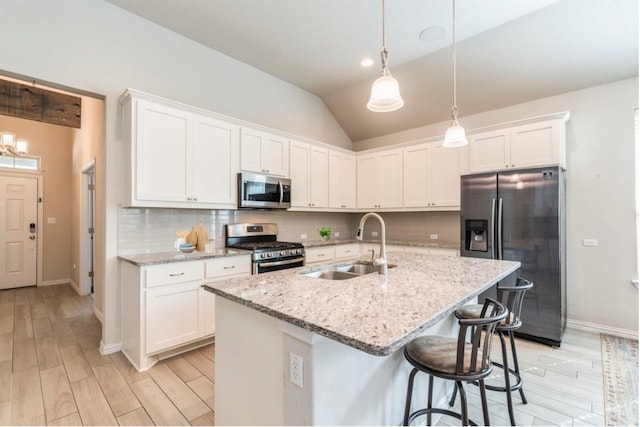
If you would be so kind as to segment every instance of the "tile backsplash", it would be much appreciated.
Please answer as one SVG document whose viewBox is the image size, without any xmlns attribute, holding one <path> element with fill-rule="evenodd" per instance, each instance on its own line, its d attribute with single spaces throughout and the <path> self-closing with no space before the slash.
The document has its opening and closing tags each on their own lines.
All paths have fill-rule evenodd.
<svg viewBox="0 0 640 427">
<path fill-rule="evenodd" d="M 301 234 L 307 234 L 307 240 L 320 240 L 318 229 L 325 225 L 331 227 L 334 237 L 336 232 L 340 234 L 339 238 L 354 239 L 362 213 L 332 213 L 294 212 L 271 210 L 211 210 L 144 208 L 120 208 L 118 222 L 118 250 L 120 254 L 148 253 L 172 251 L 177 232 L 197 227 L 201 217 L 210 237 L 216 238 L 216 247 L 224 247 L 224 225 L 231 223 L 270 222 L 278 224 L 279 234 L 277 239 L 285 241 L 303 241 Z M 429 240 L 430 234 L 438 234 L 437 242 L 450 243 L 459 241 L 459 212 L 398 212 L 381 214 L 385 220 L 387 239 L 404 241 Z M 365 226 L 365 238 L 371 238 L 371 231 L 379 231 L 379 224 L 373 220 L 368 220 Z"/>
</svg>

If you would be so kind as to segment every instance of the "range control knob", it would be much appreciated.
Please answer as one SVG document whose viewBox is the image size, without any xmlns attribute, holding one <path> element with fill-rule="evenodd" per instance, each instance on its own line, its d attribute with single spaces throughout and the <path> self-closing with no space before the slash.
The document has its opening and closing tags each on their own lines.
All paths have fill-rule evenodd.
<svg viewBox="0 0 640 427">
<path fill-rule="evenodd" d="M 286 255 L 286 251 L 285 250 L 281 250 L 283 251 L 280 251 L 280 255 L 282 256 Z"/>
</svg>

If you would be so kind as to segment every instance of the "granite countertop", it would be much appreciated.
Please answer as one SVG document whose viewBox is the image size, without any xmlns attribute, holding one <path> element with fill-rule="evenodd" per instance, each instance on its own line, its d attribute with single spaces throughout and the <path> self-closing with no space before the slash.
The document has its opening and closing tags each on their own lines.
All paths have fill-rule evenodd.
<svg viewBox="0 0 640 427">
<path fill-rule="evenodd" d="M 490 260 L 462 257 L 390 252 L 387 261 L 398 266 L 388 269 L 387 277 L 374 273 L 347 280 L 330 280 L 308 277 L 301 273 L 331 268 L 334 264 L 311 268 L 304 267 L 205 284 L 205 288 L 215 294 L 368 353 L 380 356 L 389 355 L 419 335 L 425 329 L 434 325 L 452 313 L 458 308 L 518 268 L 519 262 Z"/>
<path fill-rule="evenodd" d="M 392 240 L 386 239 L 386 246 L 392 245 L 434 248 L 451 249 L 459 250 L 460 246 L 459 242 L 443 242 L 445 241 L 435 242 L 433 240 L 427 241 L 408 241 Z M 380 240 L 375 240 L 369 239 L 361 241 L 356 239 L 340 238 L 341 239 L 318 240 L 301 241 L 305 248 L 328 246 L 353 243 L 359 243 L 380 244 Z"/>
<path fill-rule="evenodd" d="M 245 255 L 249 255 L 253 252 L 239 249 L 220 248 L 211 253 L 195 251 L 191 253 L 184 253 L 177 251 L 140 254 L 120 255 L 118 257 L 119 259 L 133 264 L 139 266 L 159 264 L 179 262 L 200 260 L 225 257 Z"/>
</svg>

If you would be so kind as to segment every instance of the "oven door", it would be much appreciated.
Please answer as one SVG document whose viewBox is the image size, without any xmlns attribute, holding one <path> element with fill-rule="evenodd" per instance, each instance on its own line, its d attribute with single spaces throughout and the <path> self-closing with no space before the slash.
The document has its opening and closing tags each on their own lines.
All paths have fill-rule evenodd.
<svg viewBox="0 0 640 427">
<path fill-rule="evenodd" d="M 291 207 L 291 181 L 288 179 L 265 175 L 249 173 L 238 173 L 238 208 L 258 208 L 285 209 Z"/>
<path fill-rule="evenodd" d="M 261 261 L 254 261 L 253 266 L 253 274 L 258 274 L 282 270 L 292 268 L 301 267 L 305 265 L 305 257 L 296 257 L 294 258 L 290 258 L 277 260 Z"/>
</svg>

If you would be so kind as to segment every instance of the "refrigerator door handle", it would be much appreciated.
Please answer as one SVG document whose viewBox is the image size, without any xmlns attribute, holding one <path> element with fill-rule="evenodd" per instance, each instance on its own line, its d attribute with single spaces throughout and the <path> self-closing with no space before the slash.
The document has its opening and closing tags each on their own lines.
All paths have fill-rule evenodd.
<svg viewBox="0 0 640 427">
<path fill-rule="evenodd" d="M 496 228 L 497 226 L 497 235 L 498 255 L 498 259 L 503 260 L 503 241 L 502 228 L 503 204 L 503 200 L 501 197 L 498 202 L 498 214 Z"/>
<path fill-rule="evenodd" d="M 492 229 L 490 235 L 491 240 L 490 244 L 491 248 L 491 259 L 496 259 L 495 252 L 495 245 L 496 241 L 495 236 L 495 229 Z M 491 222 L 490 220 L 491 227 L 495 227 L 496 223 L 495 219 L 496 211 L 496 199 L 494 198 L 492 199 L 491 216 Z"/>
</svg>

